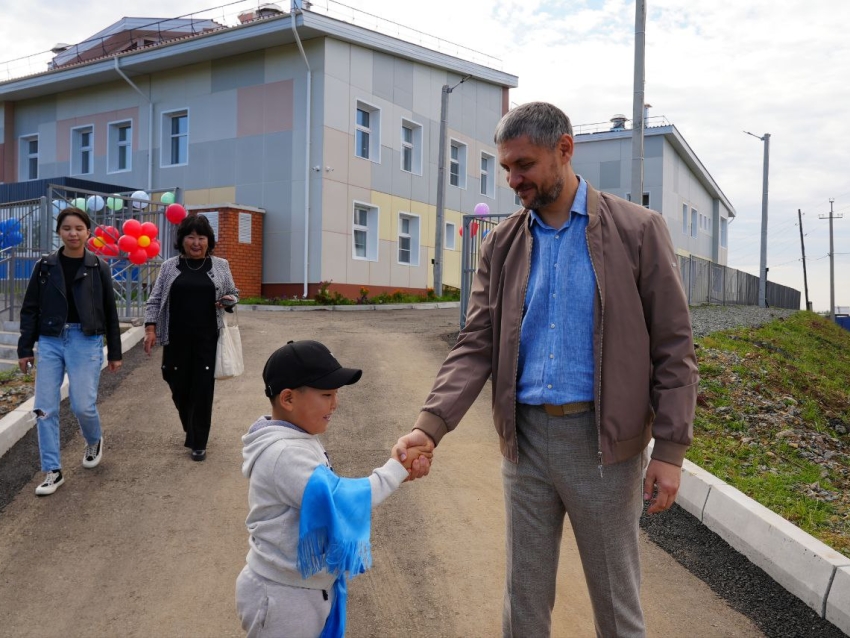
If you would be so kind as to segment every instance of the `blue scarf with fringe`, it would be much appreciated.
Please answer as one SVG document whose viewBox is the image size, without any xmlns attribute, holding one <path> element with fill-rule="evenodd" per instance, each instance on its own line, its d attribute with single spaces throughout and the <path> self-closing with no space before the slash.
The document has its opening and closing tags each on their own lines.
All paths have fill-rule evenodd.
<svg viewBox="0 0 850 638">
<path fill-rule="evenodd" d="M 367 571 L 372 565 L 370 538 L 371 514 L 371 485 L 368 478 L 352 479 L 338 477 L 327 467 L 319 465 L 311 476 L 304 491 L 301 505 L 297 564 L 303 578 L 307 578 L 325 569 L 337 578 L 334 583 L 334 602 L 320 638 L 343 638 L 345 631 L 347 587 L 346 580 Z"/>
</svg>

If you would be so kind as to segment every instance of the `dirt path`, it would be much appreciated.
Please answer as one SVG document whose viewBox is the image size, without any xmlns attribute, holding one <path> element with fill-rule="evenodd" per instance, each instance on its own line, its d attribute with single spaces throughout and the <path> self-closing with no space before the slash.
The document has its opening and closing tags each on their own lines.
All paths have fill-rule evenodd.
<svg viewBox="0 0 850 638">
<path fill-rule="evenodd" d="M 328 344 L 343 364 L 364 368 L 363 381 L 341 392 L 341 404 L 324 442 L 339 474 L 360 477 L 385 461 L 399 433 L 408 430 L 448 348 L 442 336 L 455 329 L 457 310 L 376 312 L 241 313 L 246 368 L 243 377 L 217 384 L 213 431 L 206 463 L 192 463 L 184 452 L 178 419 L 158 370 L 158 353 L 150 360 L 133 350 L 127 362 L 139 361 L 101 409 L 105 424 L 105 461 L 92 472 L 81 468 L 77 457 L 83 449 L 78 435 L 63 452 L 67 484 L 50 498 L 36 499 L 33 480 L 0 515 L 0 636 L 32 637 L 206 637 L 243 635 L 235 615 L 233 587 L 246 553 L 246 483 L 240 472 L 240 437 L 256 416 L 267 411 L 259 374 L 268 352 L 289 339 L 316 338 Z M 504 564 L 503 507 L 498 446 L 490 418 L 488 388 L 457 431 L 439 448 L 434 469 L 428 479 L 406 485 L 373 515 L 374 570 L 352 581 L 348 637 L 357 638 L 411 635 L 452 638 L 487 638 L 499 635 Z M 644 598 L 650 636 L 762 636 L 750 621 L 730 609 L 702 583 L 649 541 L 643 542 Z M 589 603 L 571 535 L 565 532 L 553 633 L 556 638 L 593 635 Z"/>
</svg>

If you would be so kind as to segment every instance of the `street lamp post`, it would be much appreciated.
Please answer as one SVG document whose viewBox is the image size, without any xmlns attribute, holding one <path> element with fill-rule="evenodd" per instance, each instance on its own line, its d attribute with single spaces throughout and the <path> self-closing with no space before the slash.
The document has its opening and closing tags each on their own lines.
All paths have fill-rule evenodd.
<svg viewBox="0 0 850 638">
<path fill-rule="evenodd" d="M 441 98 L 441 108 L 439 138 L 438 165 L 437 185 L 435 234 L 433 266 L 434 294 L 438 297 L 442 296 L 444 219 L 445 197 L 445 164 L 447 136 L 448 102 L 449 93 L 472 76 L 468 75 L 462 78 L 454 87 L 447 84 L 442 87 Z"/>
<path fill-rule="evenodd" d="M 761 236 L 760 265 L 760 271 L 758 301 L 759 307 L 766 307 L 767 259 L 767 239 L 768 217 L 768 186 L 769 164 L 769 153 L 770 133 L 765 133 L 762 137 L 747 131 L 744 132 L 764 142 L 763 178 L 762 213 Z"/>
</svg>

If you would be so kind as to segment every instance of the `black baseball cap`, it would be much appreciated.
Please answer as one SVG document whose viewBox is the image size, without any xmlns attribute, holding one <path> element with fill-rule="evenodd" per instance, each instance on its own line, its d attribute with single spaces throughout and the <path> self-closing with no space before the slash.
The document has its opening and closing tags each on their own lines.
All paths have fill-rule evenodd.
<svg viewBox="0 0 850 638">
<path fill-rule="evenodd" d="M 264 367 L 263 374 L 266 396 L 272 398 L 287 388 L 292 389 L 304 386 L 320 389 L 335 389 L 355 383 L 362 377 L 362 370 L 342 367 L 326 346 L 319 342 L 310 340 L 291 341 L 271 354 Z"/>
</svg>

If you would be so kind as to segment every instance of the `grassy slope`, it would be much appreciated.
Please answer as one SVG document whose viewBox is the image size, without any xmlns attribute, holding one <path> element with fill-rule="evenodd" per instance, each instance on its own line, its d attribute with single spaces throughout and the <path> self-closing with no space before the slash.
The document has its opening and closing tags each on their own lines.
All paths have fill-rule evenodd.
<svg viewBox="0 0 850 638">
<path fill-rule="evenodd" d="M 696 340 L 701 379 L 693 442 L 688 458 L 842 553 L 850 557 L 850 380 L 850 333 L 814 313 L 802 312 L 755 329 L 747 328 L 718 333 Z"/>
</svg>

